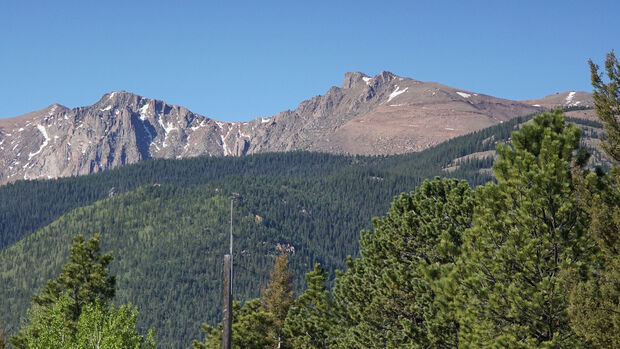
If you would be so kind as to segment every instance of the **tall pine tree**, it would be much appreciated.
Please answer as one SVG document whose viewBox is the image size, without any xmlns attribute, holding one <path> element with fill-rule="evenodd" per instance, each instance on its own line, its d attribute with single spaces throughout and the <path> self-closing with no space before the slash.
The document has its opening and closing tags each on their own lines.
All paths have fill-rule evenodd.
<svg viewBox="0 0 620 349">
<path fill-rule="evenodd" d="M 584 274 L 574 273 L 569 274 L 571 285 L 569 314 L 571 319 L 571 325 L 575 332 L 585 337 L 595 346 L 602 348 L 620 348 L 620 167 L 616 166 L 608 173 L 598 171 L 575 177 L 579 202 L 590 217 L 589 233 L 595 240 L 601 252 L 589 273 Z M 616 161 L 620 161 L 620 67 L 612 50 L 607 56 L 605 66 L 609 83 L 603 82 L 603 76 L 598 74 L 598 68 L 591 60 L 590 63 L 594 91 L 593 96 L 598 117 L 604 125 L 608 137 L 603 146 L 609 156 Z"/>
<path fill-rule="evenodd" d="M 98 234 L 87 240 L 81 235 L 74 237 L 74 242 L 70 249 L 70 258 L 68 263 L 64 265 L 61 273 L 56 279 L 48 281 L 42 293 L 33 298 L 34 303 L 43 307 L 53 305 L 62 294 L 66 292 L 70 300 L 65 310 L 68 320 L 74 322 L 78 319 L 82 309 L 85 305 L 92 304 L 96 301 L 105 304 L 115 296 L 115 277 L 109 274 L 108 267 L 113 258 L 111 252 L 101 254 Z"/>
<path fill-rule="evenodd" d="M 307 288 L 294 305 L 290 308 L 283 328 L 287 341 L 293 348 L 306 349 L 311 349 L 328 348 L 333 345 L 333 336 L 337 323 L 336 307 L 332 298 L 326 287 L 326 283 L 328 274 L 321 267 L 317 262 L 313 271 L 306 274 Z"/>
<path fill-rule="evenodd" d="M 277 258 L 273 269 L 270 273 L 270 279 L 266 288 L 262 290 L 262 294 L 263 306 L 266 311 L 272 315 L 273 319 L 272 337 L 276 340 L 278 348 L 287 347 L 283 339 L 283 333 L 282 331 L 289 309 L 295 303 L 294 290 L 292 280 L 292 274 L 288 268 L 288 258 L 285 253 L 281 253 Z"/>
<path fill-rule="evenodd" d="M 497 183 L 490 183 L 478 189 L 476 196 L 478 203 L 474 212 L 473 227 L 465 232 L 462 254 L 455 277 L 460 281 L 459 344 L 465 347 L 509 347 L 513 348 L 574 347 L 579 342 L 569 325 L 567 291 L 560 272 L 568 268 L 577 268 L 590 260 L 593 245 L 586 232 L 587 217 L 574 198 L 570 168 L 573 151 L 578 148 L 580 131 L 573 124 L 566 126 L 561 111 L 534 116 L 533 122 L 524 124 L 520 130 L 512 134 L 513 147 L 502 145 L 497 147 L 499 158 L 493 167 Z"/>
<path fill-rule="evenodd" d="M 62 313 L 64 320 L 63 328 L 67 329 L 68 333 L 75 333 L 75 327 L 83 308 L 87 305 L 97 302 L 107 304 L 115 295 L 115 278 L 109 274 L 108 266 L 112 259 L 112 252 L 101 254 L 99 244 L 99 235 L 95 236 L 86 241 L 81 234 L 74 238 L 73 244 L 70 248 L 70 255 L 69 262 L 63 266 L 61 274 L 55 279 L 48 281 L 42 293 L 33 297 L 33 311 L 44 313 L 59 303 L 60 299 L 67 298 L 62 304 Z M 33 326 L 25 324 L 18 334 L 10 338 L 11 344 L 17 348 L 26 348 L 25 338 L 35 336 L 39 331 Z"/>
<path fill-rule="evenodd" d="M 597 172 L 588 174 L 584 180 L 577 181 L 580 202 L 584 210 L 589 213 L 590 221 L 588 232 L 594 239 L 600 252 L 595 260 L 590 265 L 591 269 L 586 273 L 575 271 L 567 273 L 570 289 L 570 300 L 569 313 L 572 327 L 575 332 L 586 338 L 595 346 L 601 348 L 620 348 L 620 167 L 615 167 L 608 173 Z"/>
<path fill-rule="evenodd" d="M 115 292 L 115 278 L 109 274 L 108 266 L 112 259 L 112 252 L 100 254 L 99 235 L 86 240 L 79 234 L 71 245 L 69 262 L 63 266 L 61 274 L 55 279 L 47 283 L 43 292 L 33 298 L 33 304 L 28 313 L 28 322 L 24 322 L 23 327 L 17 335 L 11 337 L 10 341 L 14 348 L 115 348 L 123 347 L 142 348 L 155 348 L 155 341 L 152 329 L 146 337 L 137 333 L 137 309 L 130 306 L 110 307 L 109 303 Z"/>
<path fill-rule="evenodd" d="M 470 227 L 473 204 L 472 191 L 466 182 L 453 179 L 437 179 L 426 181 L 414 192 L 397 197 L 386 216 L 380 219 L 373 219 L 373 231 L 363 231 L 361 239 L 361 258 L 347 260 L 347 272 L 337 277 L 334 293 L 342 320 L 342 327 L 337 331 L 336 346 L 344 348 L 447 347 L 455 346 L 457 326 L 452 311 L 442 311 L 450 301 L 448 296 L 437 297 L 436 290 L 447 272 L 451 270 L 460 252 L 461 236 L 464 230 Z"/>
</svg>

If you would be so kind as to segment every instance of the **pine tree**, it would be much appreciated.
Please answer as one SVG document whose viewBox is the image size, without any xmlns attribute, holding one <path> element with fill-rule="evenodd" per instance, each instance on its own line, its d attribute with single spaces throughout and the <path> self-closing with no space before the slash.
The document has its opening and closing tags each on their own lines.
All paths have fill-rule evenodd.
<svg viewBox="0 0 620 349">
<path fill-rule="evenodd" d="M 99 246 L 99 236 L 96 235 L 88 240 L 84 240 L 83 236 L 79 235 L 74 238 L 68 263 L 64 265 L 59 277 L 48 282 L 43 292 L 33 298 L 33 303 L 28 312 L 28 323 L 24 322 L 21 331 L 11 339 L 11 344 L 17 348 L 155 348 L 155 341 L 152 329 L 146 336 L 140 335 L 136 329 L 138 312 L 136 308 L 129 306 L 114 307 L 108 304 L 114 295 L 115 278 L 109 274 L 108 266 L 112 259 L 112 252 L 101 254 Z"/>
<path fill-rule="evenodd" d="M 73 244 L 70 249 L 70 258 L 68 263 L 64 265 L 61 274 L 55 279 L 47 283 L 43 292 L 32 299 L 34 303 L 41 306 L 47 306 L 54 303 L 63 292 L 67 292 L 70 302 L 66 309 L 68 317 L 72 322 L 76 322 L 84 305 L 92 304 L 98 301 L 105 304 L 115 296 L 115 278 L 109 274 L 108 267 L 113 258 L 111 252 L 100 254 L 99 235 L 94 236 L 86 241 L 81 234 L 74 238 Z"/>
<path fill-rule="evenodd" d="M 512 134 L 513 148 L 506 145 L 497 146 L 499 158 L 493 167 L 497 183 L 489 183 L 475 193 L 478 204 L 474 212 L 473 227 L 465 232 L 462 253 L 455 276 L 460 282 L 459 297 L 459 345 L 466 347 L 514 347 L 527 348 L 550 347 L 574 347 L 579 342 L 569 325 L 567 292 L 560 274 L 564 269 L 577 268 L 590 260 L 593 245 L 586 233 L 586 216 L 576 201 L 572 185 L 570 166 L 573 152 L 579 144 L 579 129 L 573 125 L 565 126 L 561 111 L 536 115 L 533 121 Z"/>
<path fill-rule="evenodd" d="M 420 347 L 448 347 L 456 345 L 456 325 L 452 310 L 443 311 L 451 302 L 449 296 L 436 297 L 435 289 L 441 284 L 446 273 L 452 268 L 459 254 L 462 232 L 470 226 L 473 204 L 471 190 L 466 182 L 453 179 L 436 179 L 432 181 L 426 181 L 415 191 L 409 194 L 403 194 L 396 198 L 386 216 L 380 219 L 373 219 L 373 231 L 363 231 L 361 239 L 361 258 L 347 260 L 347 272 L 337 276 L 334 293 L 343 323 L 337 334 L 337 347 L 347 348 Z"/>
<path fill-rule="evenodd" d="M 589 233 L 595 240 L 600 251 L 595 263 L 591 265 L 591 273 L 567 273 L 570 288 L 570 302 L 569 313 L 573 330 L 589 340 L 594 346 L 602 348 L 620 348 L 620 167 L 616 166 L 608 174 L 599 171 L 575 177 L 579 202 L 590 218 Z M 608 137 L 602 144 L 608 155 L 616 161 L 620 161 L 620 66 L 612 50 L 607 56 L 605 66 L 609 83 L 604 83 L 602 76 L 598 74 L 598 67 L 590 59 L 595 106 L 598 117 L 603 124 Z"/>
<path fill-rule="evenodd" d="M 313 271 L 306 274 L 307 288 L 305 292 L 300 296 L 295 304 L 290 308 L 285 322 L 283 331 L 286 335 L 287 341 L 291 344 L 293 348 L 308 349 L 329 348 L 333 343 L 333 333 L 337 324 L 336 306 L 325 284 L 328 275 L 317 262 Z"/>
<path fill-rule="evenodd" d="M 257 349 L 272 348 L 276 346 L 277 342 L 270 333 L 273 329 L 274 325 L 274 320 L 272 315 L 264 311 L 261 299 L 253 299 L 245 302 L 242 307 L 238 301 L 233 301 L 232 347 L 236 349 Z M 217 349 L 221 348 L 222 333 L 222 327 L 221 323 L 215 328 L 203 323 L 202 330 L 205 334 L 205 341 L 201 342 L 194 340 L 192 344 L 194 349 Z"/>
<path fill-rule="evenodd" d="M 272 333 L 273 337 L 277 342 L 278 348 L 282 347 L 282 329 L 288 313 L 289 309 L 295 302 L 294 291 L 292 281 L 292 274 L 288 269 L 288 258 L 285 253 L 281 253 L 277 258 L 273 269 L 270 273 L 270 279 L 266 288 L 262 290 L 262 294 L 263 308 L 274 317 Z"/>
<path fill-rule="evenodd" d="M 600 144 L 610 157 L 616 161 L 620 161 L 620 65 L 612 50 L 606 57 L 605 66 L 608 82 L 605 83 L 603 75 L 599 73 L 599 67 L 589 59 L 591 74 L 591 80 L 594 88 L 593 95 L 595 109 L 598 117 L 603 124 L 607 139 Z"/>
<path fill-rule="evenodd" d="M 61 310 L 64 321 L 62 328 L 67 330 L 70 334 L 75 332 L 75 326 L 85 306 L 97 303 L 105 305 L 115 296 L 115 278 L 109 274 L 108 266 L 112 259 L 112 252 L 101 254 L 99 244 L 99 235 L 95 236 L 86 241 L 82 235 L 78 235 L 74 239 L 70 254 L 69 262 L 63 266 L 61 274 L 55 279 L 48 281 L 42 293 L 33 297 L 33 310 L 38 314 L 47 314 L 47 309 L 58 309 L 58 304 L 63 305 Z M 22 330 L 10 340 L 13 346 L 19 348 L 26 347 L 24 341 L 27 336 L 36 336 L 38 332 L 35 327 L 25 323 Z M 59 304 L 59 299 L 67 299 Z"/>
<path fill-rule="evenodd" d="M 595 240 L 600 251 L 591 267 L 590 273 L 580 273 L 576 271 L 567 274 L 570 288 L 570 300 L 569 313 L 572 327 L 575 332 L 586 338 L 595 346 L 601 348 L 620 348 L 620 167 L 615 167 L 609 174 L 598 172 L 588 174 L 583 181 L 578 181 L 578 190 L 580 202 L 590 218 L 589 233 Z"/>
</svg>

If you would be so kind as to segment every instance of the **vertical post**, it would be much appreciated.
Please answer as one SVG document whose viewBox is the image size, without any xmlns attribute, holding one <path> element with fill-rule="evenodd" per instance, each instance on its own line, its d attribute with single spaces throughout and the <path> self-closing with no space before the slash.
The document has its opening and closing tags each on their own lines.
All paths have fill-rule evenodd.
<svg viewBox="0 0 620 349">
<path fill-rule="evenodd" d="M 232 255 L 224 255 L 224 272 L 223 293 L 222 332 L 222 342 L 221 349 L 231 349 L 232 339 L 232 294 L 231 289 Z"/>
<path fill-rule="evenodd" d="M 233 290 L 233 238 L 233 199 L 231 199 L 230 214 L 230 252 L 229 252 L 231 260 L 230 277 L 230 293 L 232 296 Z"/>
</svg>

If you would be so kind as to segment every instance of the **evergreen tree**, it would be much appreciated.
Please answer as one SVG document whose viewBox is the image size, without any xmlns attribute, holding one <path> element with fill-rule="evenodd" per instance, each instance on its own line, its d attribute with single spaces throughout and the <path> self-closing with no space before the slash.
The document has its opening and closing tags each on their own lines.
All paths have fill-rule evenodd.
<svg viewBox="0 0 620 349">
<path fill-rule="evenodd" d="M 55 280 L 51 280 L 47 283 L 43 292 L 32 299 L 34 303 L 41 306 L 48 306 L 56 302 L 58 298 L 62 293 L 66 292 L 70 300 L 65 311 L 69 320 L 73 322 L 77 321 L 84 305 L 92 304 L 98 301 L 105 304 L 115 296 L 115 278 L 109 274 L 108 267 L 113 258 L 111 252 L 100 254 L 99 235 L 94 236 L 86 241 L 82 235 L 74 237 L 74 242 L 70 249 L 70 258 L 68 263 L 64 265 L 61 273 Z"/>
<path fill-rule="evenodd" d="M 584 176 L 576 176 L 575 181 L 580 204 L 590 217 L 589 233 L 595 240 L 600 251 L 590 273 L 567 273 L 571 288 L 569 313 L 573 330 L 589 340 L 594 346 L 602 348 L 620 348 L 620 166 L 615 166 L 608 174 L 598 170 L 594 173 L 589 173 Z M 609 156 L 616 161 L 620 161 L 620 66 L 612 50 L 607 56 L 605 66 L 609 83 L 604 83 L 603 78 L 598 72 L 598 67 L 590 59 L 595 106 L 598 117 L 603 124 L 608 138 L 602 145 Z"/>
<path fill-rule="evenodd" d="M 246 302 L 242 307 L 238 301 L 233 302 L 232 346 L 234 349 L 258 349 L 271 348 L 275 347 L 277 343 L 270 333 L 273 329 L 274 325 L 274 319 L 272 315 L 264 311 L 262 303 L 260 299 L 253 299 Z M 198 349 L 217 349 L 221 348 L 222 333 L 222 327 L 221 323 L 215 328 L 203 323 L 202 329 L 205 334 L 205 342 L 199 342 L 194 340 L 192 344 L 193 348 Z"/>
<path fill-rule="evenodd" d="M 608 81 L 606 84 L 603 75 L 599 73 L 599 67 L 589 59 L 591 74 L 591 80 L 594 88 L 593 95 L 595 109 L 598 117 L 603 124 L 607 139 L 600 144 L 610 157 L 616 161 L 620 161 L 620 65 L 613 51 L 607 54 L 605 65 L 605 69 Z"/>
<path fill-rule="evenodd" d="M 99 237 L 96 235 L 88 240 L 84 240 L 83 236 L 79 235 L 74 238 L 68 263 L 64 265 L 58 278 L 49 281 L 42 293 L 34 297 L 32 306 L 28 313 L 28 323 L 24 322 L 21 331 L 11 339 L 11 344 L 17 348 L 155 348 L 155 342 L 152 329 L 146 337 L 139 335 L 136 329 L 137 323 L 137 309 L 130 306 L 113 307 L 108 304 L 113 297 L 115 280 L 113 276 L 109 275 L 108 266 L 112 259 L 112 253 L 100 254 Z"/>
<path fill-rule="evenodd" d="M 277 343 L 278 348 L 283 347 L 282 329 L 288 313 L 289 309 L 295 302 L 292 280 L 292 274 L 288 268 L 288 258 L 285 253 L 281 253 L 277 258 L 273 269 L 270 273 L 270 279 L 266 288 L 262 290 L 263 309 L 272 315 L 273 319 L 273 323 L 272 334 Z"/>
<path fill-rule="evenodd" d="M 335 303 L 325 285 L 328 275 L 317 262 L 313 271 L 306 274 L 307 288 L 305 292 L 300 296 L 295 304 L 290 308 L 285 322 L 283 331 L 285 334 L 288 342 L 293 348 L 308 349 L 329 348 L 333 343 L 333 333 L 337 324 L 337 319 Z"/>
<path fill-rule="evenodd" d="M 75 332 L 75 326 L 85 306 L 97 303 L 105 305 L 114 297 L 115 289 L 115 278 L 109 274 L 108 266 L 112 259 L 112 252 L 101 254 L 99 244 L 99 235 L 94 236 L 85 242 L 83 235 L 78 235 L 74 239 L 70 254 L 69 262 L 63 266 L 61 274 L 55 279 L 48 281 L 42 293 L 33 297 L 33 309 L 37 309 L 31 315 L 37 314 L 39 320 L 44 316 L 55 316 L 55 313 L 48 313 L 47 308 L 52 308 L 56 310 L 60 307 L 64 321 L 62 327 L 71 333 Z M 25 347 L 25 338 L 35 336 L 40 332 L 33 326 L 25 324 L 20 332 L 11 339 L 11 344 L 16 347 Z M 53 317 L 54 321 L 60 320 L 58 317 Z"/>
<path fill-rule="evenodd" d="M 450 347 L 456 345 L 456 323 L 451 311 L 441 311 L 450 301 L 449 297 L 436 298 L 435 288 L 439 285 L 447 272 L 451 270 L 458 255 L 463 231 L 470 226 L 473 204 L 471 190 L 466 182 L 453 179 L 436 179 L 432 181 L 425 181 L 420 188 L 409 194 L 403 194 L 395 200 L 386 216 L 380 219 L 373 219 L 374 231 L 363 232 L 361 239 L 361 258 L 349 259 L 347 272 L 337 277 L 334 293 L 344 323 L 336 338 L 338 347 L 348 348 L 420 347 Z"/>
<path fill-rule="evenodd" d="M 584 181 L 579 181 L 579 198 L 583 208 L 588 213 L 590 218 L 589 233 L 595 240 L 600 251 L 594 263 L 590 273 L 580 273 L 576 272 L 568 273 L 568 280 L 571 287 L 569 313 L 572 327 L 575 332 L 589 340 L 594 346 L 602 348 L 620 348 L 620 167 L 616 167 L 608 174 L 600 172 L 587 174 Z"/>
<path fill-rule="evenodd" d="M 527 348 L 550 347 L 575 347 L 579 342 L 569 325 L 567 291 L 560 273 L 569 268 L 578 268 L 591 259 L 592 243 L 586 233 L 586 216 L 576 201 L 572 185 L 570 166 L 573 152 L 579 144 L 579 129 L 572 124 L 565 126 L 561 111 L 536 115 L 533 123 L 528 123 L 512 135 L 513 148 L 506 145 L 497 146 L 499 158 L 493 167 L 497 182 L 479 188 L 476 194 L 478 204 L 474 212 L 473 227 L 464 234 L 463 251 L 455 277 L 460 280 L 459 309 L 459 345 L 466 347 L 515 347 Z"/>
</svg>

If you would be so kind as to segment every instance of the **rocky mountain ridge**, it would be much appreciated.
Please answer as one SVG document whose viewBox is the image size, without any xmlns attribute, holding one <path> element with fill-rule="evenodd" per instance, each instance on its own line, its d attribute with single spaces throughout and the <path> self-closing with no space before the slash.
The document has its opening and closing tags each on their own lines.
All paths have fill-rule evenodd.
<svg viewBox="0 0 620 349">
<path fill-rule="evenodd" d="M 8 119 L 0 119 L 0 184 L 22 179 L 51 178 L 87 174 L 151 158 L 180 158 L 204 155 L 215 156 L 238 156 L 255 153 L 300 150 L 370 155 L 404 153 L 422 150 L 451 138 L 478 130 L 520 116 L 537 112 L 549 107 L 540 103 L 512 101 L 458 89 L 432 82 L 424 82 L 397 76 L 389 72 L 383 72 L 372 77 L 357 72 L 346 74 L 341 87 L 332 87 L 324 94 L 299 103 L 298 109 L 283 111 L 272 117 L 259 118 L 246 122 L 221 122 L 192 112 L 183 107 L 121 91 L 106 94 L 94 105 L 72 109 L 56 104 L 39 111 Z M 571 94 L 573 103 L 584 97 Z"/>
</svg>

